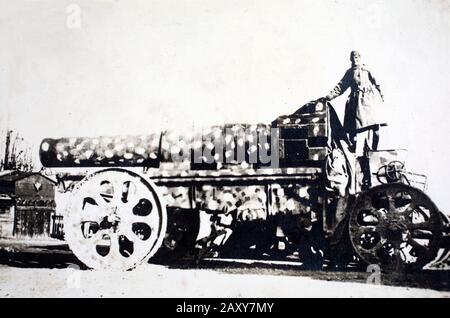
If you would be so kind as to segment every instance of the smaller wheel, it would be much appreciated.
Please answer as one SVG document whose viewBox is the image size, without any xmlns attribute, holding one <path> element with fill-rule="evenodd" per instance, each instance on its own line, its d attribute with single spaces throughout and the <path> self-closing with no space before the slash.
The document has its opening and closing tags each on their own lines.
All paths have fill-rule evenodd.
<svg viewBox="0 0 450 318">
<path fill-rule="evenodd" d="M 107 169 L 91 174 L 78 183 L 74 189 L 65 211 L 64 222 L 65 236 L 70 248 L 79 259 L 90 268 L 97 269 L 114 269 L 125 270 L 130 269 L 152 256 L 159 248 L 165 235 L 167 218 L 165 209 L 156 190 L 156 186 L 139 175 L 133 172 L 121 169 Z"/>
<path fill-rule="evenodd" d="M 376 176 L 378 180 L 381 184 L 396 183 L 400 181 L 404 178 L 404 163 L 403 163 L 399 161 L 392 161 L 386 165 L 380 167 L 377 172 Z"/>
<path fill-rule="evenodd" d="M 421 191 L 405 184 L 396 183 L 380 185 L 358 196 L 350 213 L 349 228 L 350 239 L 357 254 L 368 264 L 378 264 L 383 270 L 405 270 L 420 269 L 435 258 L 439 248 L 439 242 L 442 236 L 442 219 L 439 211 L 433 202 Z"/>
</svg>

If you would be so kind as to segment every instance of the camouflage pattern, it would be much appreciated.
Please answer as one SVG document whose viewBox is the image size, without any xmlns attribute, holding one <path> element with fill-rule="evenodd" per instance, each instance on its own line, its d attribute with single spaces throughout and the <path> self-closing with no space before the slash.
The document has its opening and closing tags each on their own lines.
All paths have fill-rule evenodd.
<svg viewBox="0 0 450 318">
<path fill-rule="evenodd" d="M 273 124 L 228 124 L 184 132 L 172 130 L 140 136 L 86 137 L 44 139 L 40 148 L 40 160 L 45 167 L 104 167 L 111 166 L 134 167 L 152 167 L 185 170 L 211 170 L 224 169 L 238 165 L 243 168 L 282 167 L 295 167 L 309 165 L 308 162 L 319 162 L 324 160 L 328 152 L 329 131 L 328 110 L 324 104 L 309 103 L 290 116 L 281 116 Z"/>
</svg>

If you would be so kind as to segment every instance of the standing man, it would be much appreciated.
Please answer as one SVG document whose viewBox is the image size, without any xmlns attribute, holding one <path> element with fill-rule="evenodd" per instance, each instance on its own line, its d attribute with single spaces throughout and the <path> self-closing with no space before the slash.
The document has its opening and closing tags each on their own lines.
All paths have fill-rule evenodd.
<svg viewBox="0 0 450 318">
<path fill-rule="evenodd" d="M 379 84 L 376 80 L 372 73 L 361 61 L 360 54 L 356 51 L 351 51 L 350 58 L 352 64 L 351 68 L 347 70 L 344 76 L 341 80 L 324 99 L 329 101 L 343 94 L 349 87 L 351 91 L 346 104 L 344 122 L 344 128 L 349 137 L 351 145 L 350 150 L 358 156 L 363 156 L 368 149 L 375 150 L 377 149 L 379 138 L 379 126 L 374 120 L 372 113 L 372 107 L 376 104 L 377 92 L 384 103 L 384 98 Z"/>
</svg>

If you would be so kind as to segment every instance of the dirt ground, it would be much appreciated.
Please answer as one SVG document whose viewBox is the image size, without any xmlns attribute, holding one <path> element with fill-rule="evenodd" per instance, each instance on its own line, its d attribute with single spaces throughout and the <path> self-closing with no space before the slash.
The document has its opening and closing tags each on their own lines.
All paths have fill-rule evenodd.
<svg viewBox="0 0 450 318">
<path fill-rule="evenodd" d="M 340 281 L 316 279 L 309 275 L 304 276 L 290 275 L 282 275 L 278 272 L 272 271 L 226 271 L 207 269 L 176 269 L 158 265 L 146 264 L 132 271 L 123 272 L 80 270 L 73 268 L 56 269 L 40 268 L 21 268 L 2 265 L 0 269 L 0 297 L 183 297 L 316 297 L 450 297 L 450 292 L 428 289 L 365 284 L 364 282 L 353 282 L 340 276 Z M 355 274 L 346 274 L 347 278 L 351 278 Z M 333 277 L 339 277 L 336 273 Z"/>
<path fill-rule="evenodd" d="M 381 272 L 375 281 L 369 272 L 351 270 L 337 271 L 308 271 L 289 263 L 267 263 L 250 261 L 206 260 L 198 264 L 185 260 L 169 266 L 149 264 L 144 264 L 131 271 L 123 272 L 86 270 L 64 244 L 52 244 L 48 242 L 29 244 L 19 243 L 0 249 L 0 297 L 225 297 L 403 297 L 450 297 L 450 271 L 427 271 L 406 275 L 388 275 Z"/>
</svg>

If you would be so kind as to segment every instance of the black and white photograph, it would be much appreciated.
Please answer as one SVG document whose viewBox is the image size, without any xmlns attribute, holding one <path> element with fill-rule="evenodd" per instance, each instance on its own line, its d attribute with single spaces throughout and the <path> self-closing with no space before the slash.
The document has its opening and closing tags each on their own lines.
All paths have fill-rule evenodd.
<svg viewBox="0 0 450 318">
<path fill-rule="evenodd" d="M 0 0 L 0 298 L 178 298 L 178 302 L 167 311 L 175 313 L 251 312 L 262 313 L 277 312 L 277 298 L 450 298 L 450 146 L 450 0 L 239 0 Z M 201 302 L 202 298 L 225 300 L 214 306 Z M 182 299 L 197 299 L 194 305 Z"/>
</svg>

